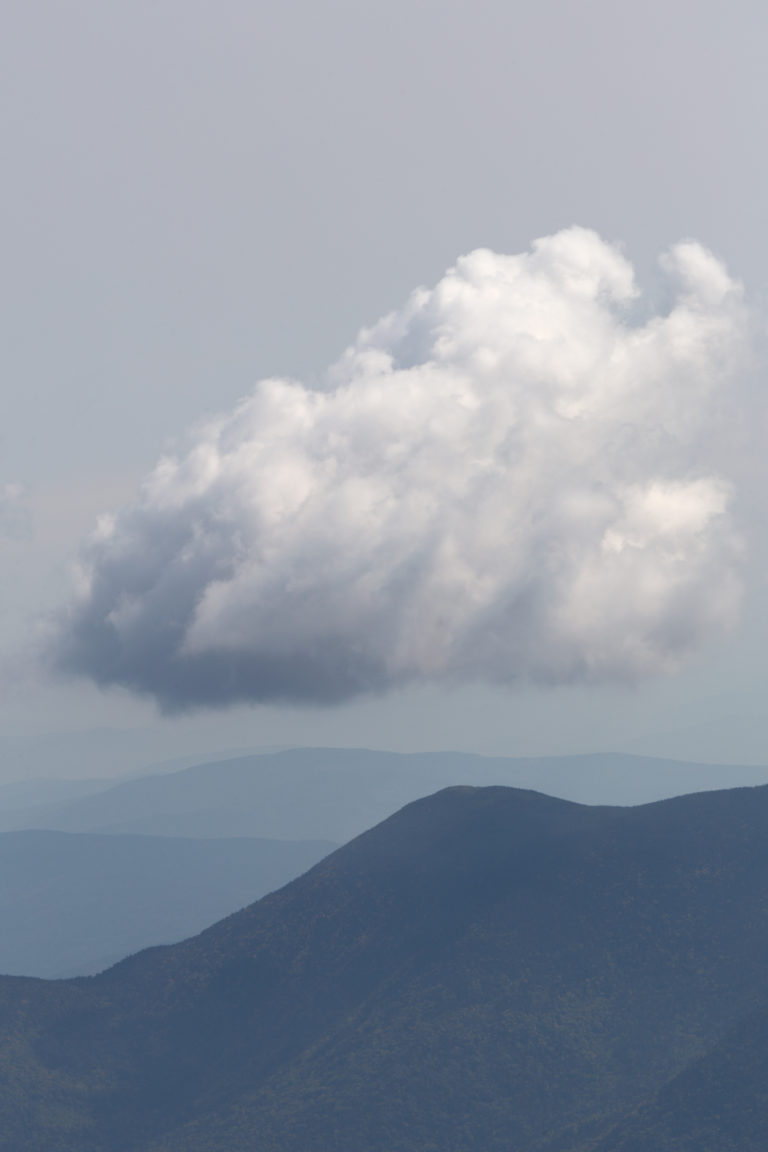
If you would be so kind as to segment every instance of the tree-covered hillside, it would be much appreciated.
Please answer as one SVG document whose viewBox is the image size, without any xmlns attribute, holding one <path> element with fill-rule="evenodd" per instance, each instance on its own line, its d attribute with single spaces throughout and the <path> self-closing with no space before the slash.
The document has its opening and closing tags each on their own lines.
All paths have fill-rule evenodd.
<svg viewBox="0 0 768 1152">
<path fill-rule="evenodd" d="M 698 795 L 633 809 L 590 808 L 510 788 L 453 788 L 413 804 L 341 849 L 290 885 L 184 944 L 147 951 L 94 978 L 60 983 L 0 980 L 0 1148 L 7 1152 L 251 1152 L 386 1152 L 584 1152 L 609 1140 L 680 1077 L 767 997 L 768 789 L 748 789 Z M 663 1152 L 688 1152 L 690 1145 L 671 1143 Z"/>
</svg>

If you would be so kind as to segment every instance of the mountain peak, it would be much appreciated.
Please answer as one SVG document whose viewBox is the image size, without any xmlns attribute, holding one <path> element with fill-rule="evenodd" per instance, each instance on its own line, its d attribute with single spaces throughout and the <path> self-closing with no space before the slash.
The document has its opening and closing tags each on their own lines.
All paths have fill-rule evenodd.
<svg viewBox="0 0 768 1152">
<path fill-rule="evenodd" d="M 592 808 L 518 789 L 453 787 L 413 802 L 282 889 L 180 945 L 147 951 L 94 978 L 55 984 L 1 981 L 0 1073 L 6 1078 L 7 1098 L 26 1101 L 23 1134 L 15 1111 L 5 1114 L 0 1149 L 72 1152 L 242 1152 L 255 1146 L 270 1152 L 419 1150 L 428 1146 L 482 1152 L 586 1151 L 585 1134 L 604 1135 L 609 1116 L 629 1113 L 674 1078 L 768 991 L 764 962 L 768 941 L 763 895 L 768 874 L 768 790 L 709 793 L 637 808 Z M 19 1036 L 28 1055 L 18 1064 Z M 57 1118 L 65 1102 L 68 1128 Z"/>
</svg>

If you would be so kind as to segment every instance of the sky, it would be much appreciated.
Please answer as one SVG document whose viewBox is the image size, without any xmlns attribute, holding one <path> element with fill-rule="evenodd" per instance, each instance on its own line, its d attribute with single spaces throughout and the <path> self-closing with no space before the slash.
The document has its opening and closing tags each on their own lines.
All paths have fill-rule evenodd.
<svg viewBox="0 0 768 1152">
<path fill-rule="evenodd" d="M 728 762 L 768 763 L 768 728 L 763 713 L 767 549 L 762 534 L 763 344 L 768 305 L 768 238 L 763 222 L 768 161 L 760 137 L 767 96 L 764 7 L 745 2 L 608 3 L 297 2 L 11 3 L 2 9 L 0 122 L 4 153 L 0 480 L 0 711 L 5 778 L 20 774 L 19 748 L 44 748 L 23 772 L 73 770 L 52 748 L 99 748 L 83 772 L 124 769 L 128 747 L 147 760 L 207 750 L 300 743 L 530 754 L 612 748 Z M 200 544 L 187 581 L 128 605 L 120 660 L 105 657 L 104 624 L 139 578 L 157 582 L 201 511 L 223 529 L 213 557 Z M 561 326 L 537 335 L 554 368 L 526 360 L 532 298 Z M 299 470 L 316 499 L 311 518 L 281 531 Z M 580 399 L 589 398 L 577 446 L 546 421 Z M 659 553 L 636 544 L 664 530 L 683 566 L 659 576 Z M 397 511 L 373 532 L 362 479 Z M 524 432 L 514 468 L 493 436 L 514 426 Z M 465 389 L 462 422 L 445 425 L 440 399 Z M 167 620 L 204 602 L 193 627 L 169 639 Z M 553 386 L 547 413 L 525 406 L 542 374 Z M 270 563 L 253 570 L 255 512 Z M 606 340 L 631 367 L 603 373 Z M 614 542 L 602 567 L 590 566 L 596 540 Z M 499 298 L 519 337 L 491 317 Z M 461 641 L 439 651 L 444 619 Z M 504 545 L 513 535 L 519 552 L 512 575 Z M 486 484 L 478 460 L 505 480 Z M 529 532 L 519 534 L 520 509 L 531 511 Z M 496 636 L 526 636 L 500 651 Z M 295 591 L 309 571 L 310 600 Z"/>
</svg>

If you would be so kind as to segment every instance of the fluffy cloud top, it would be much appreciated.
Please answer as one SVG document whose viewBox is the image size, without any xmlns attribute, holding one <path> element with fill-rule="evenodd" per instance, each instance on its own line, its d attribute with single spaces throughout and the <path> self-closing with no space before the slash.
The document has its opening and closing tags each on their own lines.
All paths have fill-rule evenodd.
<svg viewBox="0 0 768 1152">
<path fill-rule="evenodd" d="M 161 460 L 133 506 L 102 520 L 84 553 L 79 592 L 56 640 L 59 666 L 149 694 L 169 708 L 247 700 L 334 701 L 415 681 L 559 682 L 633 679 L 674 666 L 709 634 L 732 622 L 739 606 L 738 545 L 729 515 L 730 487 L 707 460 L 713 432 L 745 355 L 747 323 L 741 290 L 712 255 L 695 243 L 679 244 L 662 260 L 673 300 L 664 312 L 639 321 L 633 269 L 621 252 L 585 229 L 573 228 L 536 242 L 530 253 L 507 257 L 482 249 L 460 259 L 433 290 L 418 289 L 403 308 L 362 333 L 316 389 L 288 379 L 264 379 L 234 410 L 198 428 L 183 455 Z"/>
</svg>

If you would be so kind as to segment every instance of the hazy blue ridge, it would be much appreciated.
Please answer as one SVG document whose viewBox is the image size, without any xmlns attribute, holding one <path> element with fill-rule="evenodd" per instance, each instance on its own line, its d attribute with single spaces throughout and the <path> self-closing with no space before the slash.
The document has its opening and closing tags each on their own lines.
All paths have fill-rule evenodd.
<svg viewBox="0 0 768 1152">
<path fill-rule="evenodd" d="M 39 828 L 79 831 L 201 837 L 251 836 L 329 840 L 337 843 L 347 841 L 413 800 L 453 784 L 498 785 L 529 788 L 578 802 L 636 804 L 698 790 L 768 782 L 768 768 L 741 766 L 713 766 L 617 754 L 515 759 L 450 752 L 403 754 L 358 749 L 306 748 L 232 758 L 124 781 L 99 793 L 0 814 L 0 829 Z"/>
<path fill-rule="evenodd" d="M 197 840 L 134 836 L 117 837 L 50 831 L 20 831 L 0 834 L 0 973 L 52 977 L 91 974 L 149 945 L 175 942 L 191 935 L 301 874 L 335 847 L 330 842 L 253 839 Z"/>
<path fill-rule="evenodd" d="M 44 778 L 29 779 L 0 784 L 0 814 L 20 809 L 26 809 L 40 805 L 70 800 L 105 790 L 114 785 L 114 781 L 99 779 L 88 780 Z"/>
</svg>

